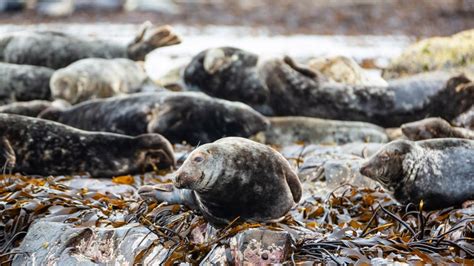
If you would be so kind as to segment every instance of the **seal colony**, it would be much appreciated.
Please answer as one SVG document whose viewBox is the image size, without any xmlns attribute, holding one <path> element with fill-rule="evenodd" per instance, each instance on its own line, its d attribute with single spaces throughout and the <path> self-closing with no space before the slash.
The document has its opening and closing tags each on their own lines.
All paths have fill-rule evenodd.
<svg viewBox="0 0 474 266">
<path fill-rule="evenodd" d="M 150 24 L 144 24 L 139 31 L 134 40 L 127 45 L 101 40 L 90 40 L 78 38 L 64 33 L 48 31 L 28 32 L 19 32 L 5 35 L 0 38 L 0 61 L 18 64 L 26 64 L 39 66 L 43 66 L 56 69 L 65 67 L 74 62 L 86 58 L 128 58 L 143 61 L 147 54 L 157 48 L 181 43 L 180 39 L 169 26 L 154 27 Z"/>
<path fill-rule="evenodd" d="M 122 175 L 141 173 L 152 170 L 154 166 L 164 169 L 175 166 L 175 161 L 172 146 L 165 138 L 158 134 L 147 134 L 134 137 L 116 134 L 99 132 L 87 132 L 54 122 L 40 119 L 8 114 L 0 114 L 0 164 L 5 167 L 4 172 L 11 170 L 30 175 L 73 175 L 89 173 L 93 177 L 110 177 Z"/>
<path fill-rule="evenodd" d="M 174 183 L 176 188 L 169 192 L 165 192 L 149 187 L 142 187 L 139 192 L 142 197 L 170 203 L 181 203 L 201 212 L 206 219 L 213 224 L 219 226 L 225 225 L 237 218 L 242 222 L 267 222 L 277 220 L 285 215 L 301 198 L 302 188 L 297 175 L 283 156 L 268 146 L 242 138 L 230 137 L 221 139 L 215 142 L 203 145 L 194 150 L 175 174 Z"/>
<path fill-rule="evenodd" d="M 413 142 L 406 140 L 400 140 L 394 141 L 384 146 L 365 163 L 360 170 L 362 174 L 379 182 L 402 204 L 413 203 L 417 205 L 422 200 L 426 209 L 441 209 L 446 207 L 460 205 L 465 201 L 474 199 L 474 153 L 474 140 L 448 138 Z"/>
<path fill-rule="evenodd" d="M 453 119 L 474 104 L 474 86 L 466 76 L 442 72 L 424 73 L 409 77 L 389 81 L 383 85 L 377 82 L 373 84 L 362 83 L 357 85 L 334 82 L 318 71 L 297 63 L 288 56 L 281 59 L 259 60 L 258 56 L 240 49 L 227 47 L 206 50 L 196 55 L 184 70 L 183 78 L 189 90 L 198 90 L 215 97 L 244 102 L 263 114 L 270 116 L 303 116 L 330 119 L 370 122 L 385 127 L 397 127 L 405 123 L 433 116 L 438 116 L 448 120 Z"/>
<path fill-rule="evenodd" d="M 86 100 L 98 98 L 105 98 L 123 94 L 127 94 L 142 91 L 147 89 L 151 91 L 157 89 L 149 79 L 143 67 L 134 61 L 123 58 L 113 59 L 91 58 L 88 58 L 79 60 L 64 68 L 56 70 L 52 76 L 50 81 L 50 85 L 53 98 L 58 99 L 63 99 L 73 104 L 81 102 Z"/>
<path fill-rule="evenodd" d="M 176 92 L 162 91 L 153 93 L 139 93 L 123 97 L 119 96 L 110 98 L 87 101 L 63 110 L 52 108 L 43 112 L 40 117 L 58 122 L 88 131 L 103 131 L 135 136 L 146 133 L 160 133 L 173 143 L 178 143 L 185 141 L 193 145 L 210 142 L 226 136 L 235 136 L 248 137 L 266 129 L 268 122 L 266 118 L 245 104 L 212 98 L 202 93 L 194 92 Z"/>
</svg>

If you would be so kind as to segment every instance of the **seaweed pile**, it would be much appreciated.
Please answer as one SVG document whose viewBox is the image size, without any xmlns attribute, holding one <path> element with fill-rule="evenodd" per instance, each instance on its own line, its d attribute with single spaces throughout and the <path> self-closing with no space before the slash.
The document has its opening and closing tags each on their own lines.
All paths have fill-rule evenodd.
<svg viewBox="0 0 474 266">
<path fill-rule="evenodd" d="M 79 177 L 60 177 L 34 178 L 17 175 L 0 175 L 0 263 L 11 263 L 15 256 L 22 255 L 17 248 L 33 221 L 42 218 L 72 224 L 77 227 L 120 227 L 137 221 L 157 237 L 152 244 L 138 253 L 135 262 L 140 263 L 156 246 L 162 246 L 168 252 L 159 259 L 166 263 L 181 262 L 195 263 L 212 259 L 218 248 L 229 248 L 231 237 L 249 228 L 264 228 L 268 230 L 289 232 L 292 242 L 287 261 L 298 262 L 308 261 L 333 262 L 337 264 L 387 262 L 457 263 L 474 264 L 474 205 L 468 201 L 461 209 L 452 208 L 428 212 L 423 211 L 423 202 L 418 205 L 400 206 L 381 189 L 358 188 L 346 185 L 340 187 L 325 197 L 312 196 L 302 201 L 282 222 L 267 224 L 233 224 L 221 229 L 214 229 L 198 214 L 179 205 L 169 205 L 139 201 L 134 187 L 146 183 L 166 182 L 166 175 L 124 176 L 108 182 L 109 190 L 103 193 L 70 185 L 75 181 L 86 180 Z"/>
</svg>

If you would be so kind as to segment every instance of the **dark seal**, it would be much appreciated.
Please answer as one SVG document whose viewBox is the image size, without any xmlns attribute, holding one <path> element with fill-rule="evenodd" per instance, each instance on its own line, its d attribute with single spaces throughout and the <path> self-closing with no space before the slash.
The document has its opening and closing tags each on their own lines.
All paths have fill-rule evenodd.
<svg viewBox="0 0 474 266">
<path fill-rule="evenodd" d="M 404 204 L 411 203 L 417 204 L 423 200 L 426 209 L 438 209 L 461 204 L 465 201 L 474 199 L 474 141 L 462 139 L 447 138 L 414 142 L 406 140 L 397 140 L 385 145 L 364 164 L 360 170 L 362 174 L 379 182 L 389 191 L 393 193 L 395 199 Z"/>
<path fill-rule="evenodd" d="M 0 104 L 4 104 L 19 101 L 44 100 L 51 100 L 51 94 L 49 85 L 50 79 L 54 72 L 54 70 L 50 68 L 27 65 L 21 65 L 4 63 L 0 63 Z"/>
<path fill-rule="evenodd" d="M 23 116 L 7 114 L 0 114 L 0 164 L 15 171 L 30 175 L 69 175 L 89 173 L 92 177 L 108 177 L 141 173 L 152 170 L 154 165 L 162 169 L 174 166 L 175 162 L 172 146 L 165 138 L 158 134 L 149 134 L 133 137 L 110 133 L 88 132 L 80 130 L 51 121 Z"/>
<path fill-rule="evenodd" d="M 402 132 L 408 139 L 413 140 L 422 140 L 436 138 L 457 138 L 474 139 L 474 131 L 465 128 L 455 127 L 451 126 L 446 120 L 439 118 L 427 118 L 422 120 L 404 124 L 401 127 Z"/>
<path fill-rule="evenodd" d="M 208 221 L 215 225 L 224 225 L 237 218 L 241 221 L 264 222 L 276 220 L 284 216 L 301 198 L 302 188 L 298 177 L 285 158 L 270 147 L 246 139 L 232 137 L 221 139 L 215 142 L 201 146 L 192 152 L 175 174 L 174 184 L 177 189 L 170 192 L 165 192 L 147 187 L 143 187 L 139 192 L 142 197 L 173 203 L 183 203 L 194 209 L 199 210 Z"/>
<path fill-rule="evenodd" d="M 263 114 L 269 115 L 270 113 L 266 104 L 270 95 L 268 90 L 263 82 L 259 78 L 257 69 L 258 55 L 237 48 L 227 47 L 221 47 L 219 48 L 214 48 L 203 51 L 196 55 L 186 67 L 184 71 L 184 81 L 187 87 L 192 90 L 198 90 L 212 96 L 229 100 L 244 102 Z"/>
<path fill-rule="evenodd" d="M 0 61 L 19 64 L 25 64 L 49 67 L 55 69 L 61 68 L 81 59 L 88 58 L 129 58 L 133 60 L 139 60 L 143 61 L 148 53 L 159 47 L 172 45 L 180 43 L 180 39 L 172 30 L 170 26 L 156 27 L 151 28 L 151 25 L 144 25 L 140 30 L 134 40 L 127 45 L 125 45 L 104 40 L 91 40 L 79 38 L 68 34 L 57 32 L 48 31 L 30 32 L 19 32 L 5 35 L 0 38 Z"/>
<path fill-rule="evenodd" d="M 174 143 L 185 141 L 194 145 L 210 142 L 226 136 L 248 137 L 267 128 L 268 123 L 266 118 L 245 104 L 212 98 L 202 93 L 196 92 L 176 92 L 162 91 L 154 93 L 139 93 L 122 97 L 116 97 L 87 101 L 63 111 L 54 109 L 44 112 L 41 117 L 63 123 L 78 128 L 91 131 L 103 131 L 131 135 L 137 135 L 145 133 L 159 133 Z"/>
<path fill-rule="evenodd" d="M 386 127 L 397 127 L 404 123 L 422 119 L 428 117 L 439 116 L 449 121 L 466 110 L 474 103 L 474 86 L 469 79 L 463 76 L 453 76 L 449 74 L 435 73 L 420 74 L 412 77 L 388 81 L 388 86 L 358 86 L 324 81 L 320 77 L 299 66 L 287 60 L 270 60 L 262 64 L 260 68 L 260 75 L 270 92 L 270 106 L 275 116 L 292 116 L 296 115 L 341 120 L 348 120 L 369 122 Z"/>
<path fill-rule="evenodd" d="M 453 120 L 453 124 L 457 126 L 466 128 L 472 130 L 474 130 L 474 104 L 470 109 L 465 112 L 461 114 Z"/>
</svg>

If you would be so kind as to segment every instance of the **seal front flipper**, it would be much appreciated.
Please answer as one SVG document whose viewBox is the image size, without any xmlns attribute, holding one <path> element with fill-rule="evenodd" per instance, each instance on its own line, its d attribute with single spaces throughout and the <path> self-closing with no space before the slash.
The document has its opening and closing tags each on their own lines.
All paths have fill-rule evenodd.
<svg viewBox="0 0 474 266">
<path fill-rule="evenodd" d="M 0 156 L 0 161 L 2 164 L 3 169 L 2 170 L 3 174 L 6 168 L 11 169 L 15 166 L 16 162 L 16 156 L 14 151 L 10 144 L 10 143 L 6 137 L 2 137 L 0 141 L 0 151 L 1 149 Z"/>
<path fill-rule="evenodd" d="M 199 209 L 192 191 L 188 189 L 177 189 L 170 183 L 167 184 L 149 185 L 142 186 L 138 191 L 138 193 L 142 199 L 146 200 L 148 199 L 153 200 L 159 202 L 166 202 L 169 204 L 179 204 L 184 205 L 190 208 L 195 210 L 199 210 Z"/>
<path fill-rule="evenodd" d="M 286 176 L 286 181 L 289 187 L 293 197 L 295 203 L 298 203 L 300 200 L 302 196 L 302 189 L 300 181 L 297 175 L 292 172 L 286 172 L 285 178 Z"/>
</svg>

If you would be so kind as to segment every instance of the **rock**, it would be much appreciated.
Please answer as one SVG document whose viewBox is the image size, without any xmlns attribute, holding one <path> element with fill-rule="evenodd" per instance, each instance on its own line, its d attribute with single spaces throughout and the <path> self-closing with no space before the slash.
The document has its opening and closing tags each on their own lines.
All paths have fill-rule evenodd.
<svg viewBox="0 0 474 266">
<path fill-rule="evenodd" d="M 279 231 L 270 231 L 272 230 L 257 228 L 259 229 L 250 229 L 240 233 L 230 240 L 230 248 L 234 259 L 233 263 L 237 265 L 249 264 L 254 265 L 260 265 L 277 264 L 285 262 L 289 257 L 291 249 L 291 238 L 289 232 Z"/>
<path fill-rule="evenodd" d="M 308 62 L 308 67 L 323 74 L 330 80 L 336 82 L 353 85 L 372 85 L 387 86 L 388 84 L 383 78 L 374 75 L 370 75 L 367 71 L 362 68 L 351 58 L 343 56 L 335 56 L 333 57 L 319 57 L 312 59 Z"/>
<path fill-rule="evenodd" d="M 423 40 L 414 44 L 409 47 L 398 57 L 394 59 L 383 73 L 383 77 L 387 79 L 429 71 L 442 70 L 447 70 L 466 67 L 474 64 L 474 30 L 470 29 L 448 37 L 436 37 Z"/>
<path fill-rule="evenodd" d="M 43 219 L 39 219 L 30 226 L 27 234 L 20 245 L 16 250 L 23 254 L 16 255 L 13 261 L 13 265 L 44 265 L 48 264 L 63 265 L 95 265 L 99 264 L 116 265 L 129 265 L 137 263 L 156 264 L 161 263 L 166 250 L 162 246 L 150 247 L 157 238 L 155 234 L 150 234 L 148 229 L 138 224 L 130 224 L 122 227 L 116 228 L 76 227 L 74 225 L 60 222 L 51 222 Z M 140 260 L 135 261 L 139 253 L 150 248 Z"/>
</svg>

